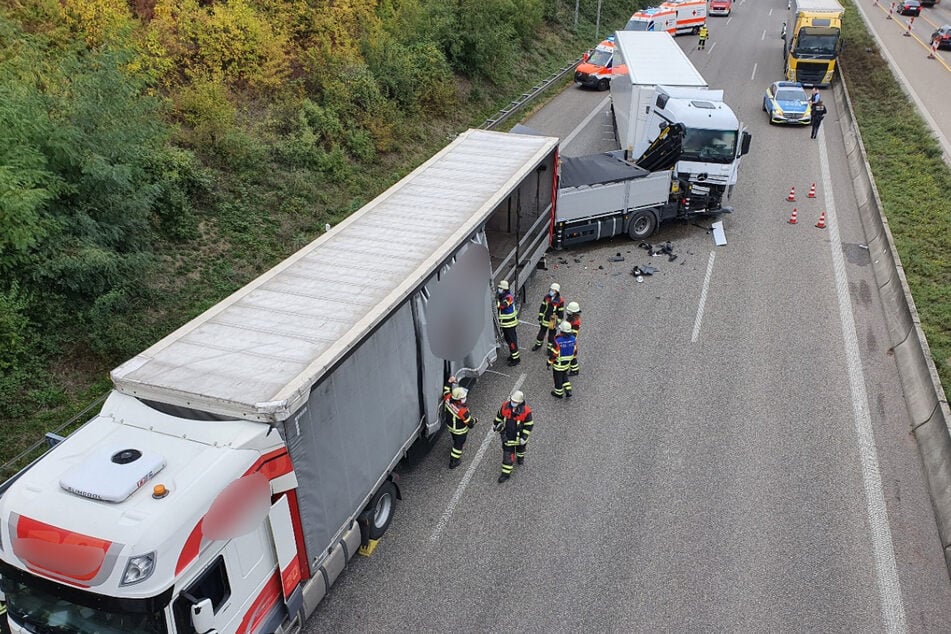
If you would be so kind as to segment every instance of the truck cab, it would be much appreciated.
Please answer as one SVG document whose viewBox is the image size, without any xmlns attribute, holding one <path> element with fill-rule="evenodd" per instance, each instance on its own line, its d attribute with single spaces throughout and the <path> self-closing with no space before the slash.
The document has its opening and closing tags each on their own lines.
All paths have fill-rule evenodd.
<svg viewBox="0 0 951 634">
<path fill-rule="evenodd" d="M 582 86 L 603 91 L 609 89 L 612 72 L 614 49 L 614 36 L 610 36 L 584 55 L 583 61 L 575 70 L 574 81 Z"/>
</svg>

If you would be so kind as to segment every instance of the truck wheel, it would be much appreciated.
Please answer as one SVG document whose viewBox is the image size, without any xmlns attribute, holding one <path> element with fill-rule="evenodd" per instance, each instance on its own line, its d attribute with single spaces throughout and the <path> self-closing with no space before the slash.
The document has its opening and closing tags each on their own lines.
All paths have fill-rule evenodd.
<svg viewBox="0 0 951 634">
<path fill-rule="evenodd" d="M 609 89 L 610 84 L 608 78 L 603 78 L 598 81 L 597 88 L 600 91 L 605 91 Z"/>
<path fill-rule="evenodd" d="M 370 512 L 369 533 L 369 539 L 378 539 L 382 537 L 392 520 L 395 510 L 397 499 L 397 490 L 395 485 L 390 481 L 385 481 L 373 497 L 368 507 Z"/>
<path fill-rule="evenodd" d="M 647 210 L 644 210 L 637 213 L 631 218 L 628 231 L 629 237 L 633 240 L 642 240 L 648 237 L 654 233 L 657 224 L 656 219 L 653 213 Z"/>
</svg>

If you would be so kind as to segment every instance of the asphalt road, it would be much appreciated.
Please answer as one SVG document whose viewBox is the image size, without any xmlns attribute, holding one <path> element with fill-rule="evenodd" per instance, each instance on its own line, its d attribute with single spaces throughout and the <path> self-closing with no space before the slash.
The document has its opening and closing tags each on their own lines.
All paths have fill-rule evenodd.
<svg viewBox="0 0 951 634">
<path fill-rule="evenodd" d="M 651 258 L 633 242 L 620 238 L 548 256 L 548 267 L 531 280 L 519 335 L 525 361 L 513 370 L 500 363 L 470 391 L 470 402 L 480 422 L 469 438 L 461 468 L 449 472 L 446 435 L 421 465 L 402 473 L 403 504 L 374 556 L 354 559 L 307 625 L 306 631 L 415 632 L 440 631 L 698 631 L 945 632 L 951 630 L 951 589 L 914 440 L 911 434 L 848 176 L 834 102 L 817 141 L 805 130 L 769 126 L 761 109 L 762 91 L 781 74 L 782 0 L 740 0 L 731 18 L 711 19 L 707 51 L 694 51 L 695 37 L 679 39 L 711 87 L 726 89 L 727 100 L 754 135 L 733 200 L 737 212 L 724 218 L 728 245 L 715 248 L 707 222 L 666 225 L 651 241 L 671 241 L 678 259 Z M 554 400 L 542 352 L 530 353 L 536 304 L 552 280 L 583 307 L 580 366 L 572 401 Z M 565 154 L 583 154 L 609 148 L 613 142 L 603 94 L 570 87 L 526 123 L 563 140 Z M 498 406 L 516 385 L 525 392 L 537 420 L 525 463 L 506 484 L 498 484 L 500 442 L 488 427 Z M 799 225 L 786 223 L 793 205 L 784 200 L 791 185 L 799 192 Z M 656 266 L 659 272 L 638 284 L 629 273 L 634 264 Z M 811 183 L 817 183 L 818 199 L 804 198 Z M 828 229 L 813 227 L 825 209 Z M 625 262 L 606 260 L 619 252 Z"/>
</svg>

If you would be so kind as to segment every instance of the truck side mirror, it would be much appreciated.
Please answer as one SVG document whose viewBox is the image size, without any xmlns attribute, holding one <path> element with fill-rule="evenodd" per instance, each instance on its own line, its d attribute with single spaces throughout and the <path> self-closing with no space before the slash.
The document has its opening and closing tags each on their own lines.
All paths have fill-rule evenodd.
<svg viewBox="0 0 951 634">
<path fill-rule="evenodd" d="M 750 150 L 751 140 L 751 134 L 747 131 L 743 131 L 741 138 L 741 150 L 740 155 L 742 156 L 748 154 Z"/>
<path fill-rule="evenodd" d="M 192 626 L 200 634 L 218 634 L 214 629 L 214 611 L 211 599 L 205 598 L 190 606 Z"/>
</svg>

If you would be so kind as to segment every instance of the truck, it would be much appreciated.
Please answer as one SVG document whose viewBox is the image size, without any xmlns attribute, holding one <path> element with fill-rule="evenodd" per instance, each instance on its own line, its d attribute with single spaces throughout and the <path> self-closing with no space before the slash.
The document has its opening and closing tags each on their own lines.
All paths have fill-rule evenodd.
<svg viewBox="0 0 951 634">
<path fill-rule="evenodd" d="M 280 633 L 298 631 L 357 551 L 370 552 L 389 526 L 400 498 L 397 466 L 417 443 L 430 444 L 440 428 L 443 386 L 450 374 L 475 380 L 496 357 L 494 289 L 503 278 L 520 289 L 549 247 L 557 191 L 558 139 L 471 129 L 359 210 L 290 257 L 111 372 L 112 389 L 98 414 L 5 484 L 0 499 L 0 578 L 12 632 L 95 632 L 99 634 Z"/>
<path fill-rule="evenodd" d="M 657 7 L 648 8 L 635 12 L 631 17 L 623 29 L 629 31 L 666 31 L 672 35 L 685 34 L 695 34 L 699 32 L 700 27 L 706 24 L 707 10 L 707 0 L 668 0 Z"/>
<path fill-rule="evenodd" d="M 798 82 L 806 86 L 826 87 L 830 85 L 835 75 L 837 60 L 842 47 L 841 24 L 844 9 L 838 0 L 792 0 L 789 4 L 791 13 L 787 19 L 787 25 L 784 29 L 784 42 L 785 78 L 790 81 Z"/>
<path fill-rule="evenodd" d="M 709 16 L 729 16 L 732 11 L 732 0 L 710 0 L 709 11 Z"/>
<path fill-rule="evenodd" d="M 575 69 L 574 81 L 583 87 L 594 88 L 603 92 L 609 88 L 612 72 L 614 45 L 614 36 L 612 35 L 601 42 L 591 51 L 584 54 L 582 63 Z"/>
<path fill-rule="evenodd" d="M 723 91 L 708 89 L 707 82 L 668 33 L 618 31 L 615 36 L 614 78 L 611 83 L 611 110 L 618 144 L 628 157 L 636 160 L 658 139 L 663 129 L 671 124 L 680 124 L 684 127 L 683 144 L 674 169 L 677 176 L 689 183 L 691 200 L 702 201 L 704 207 L 713 210 L 722 207 L 724 194 L 728 198 L 736 184 L 741 157 L 750 151 L 751 136 L 724 100 Z"/>
</svg>

